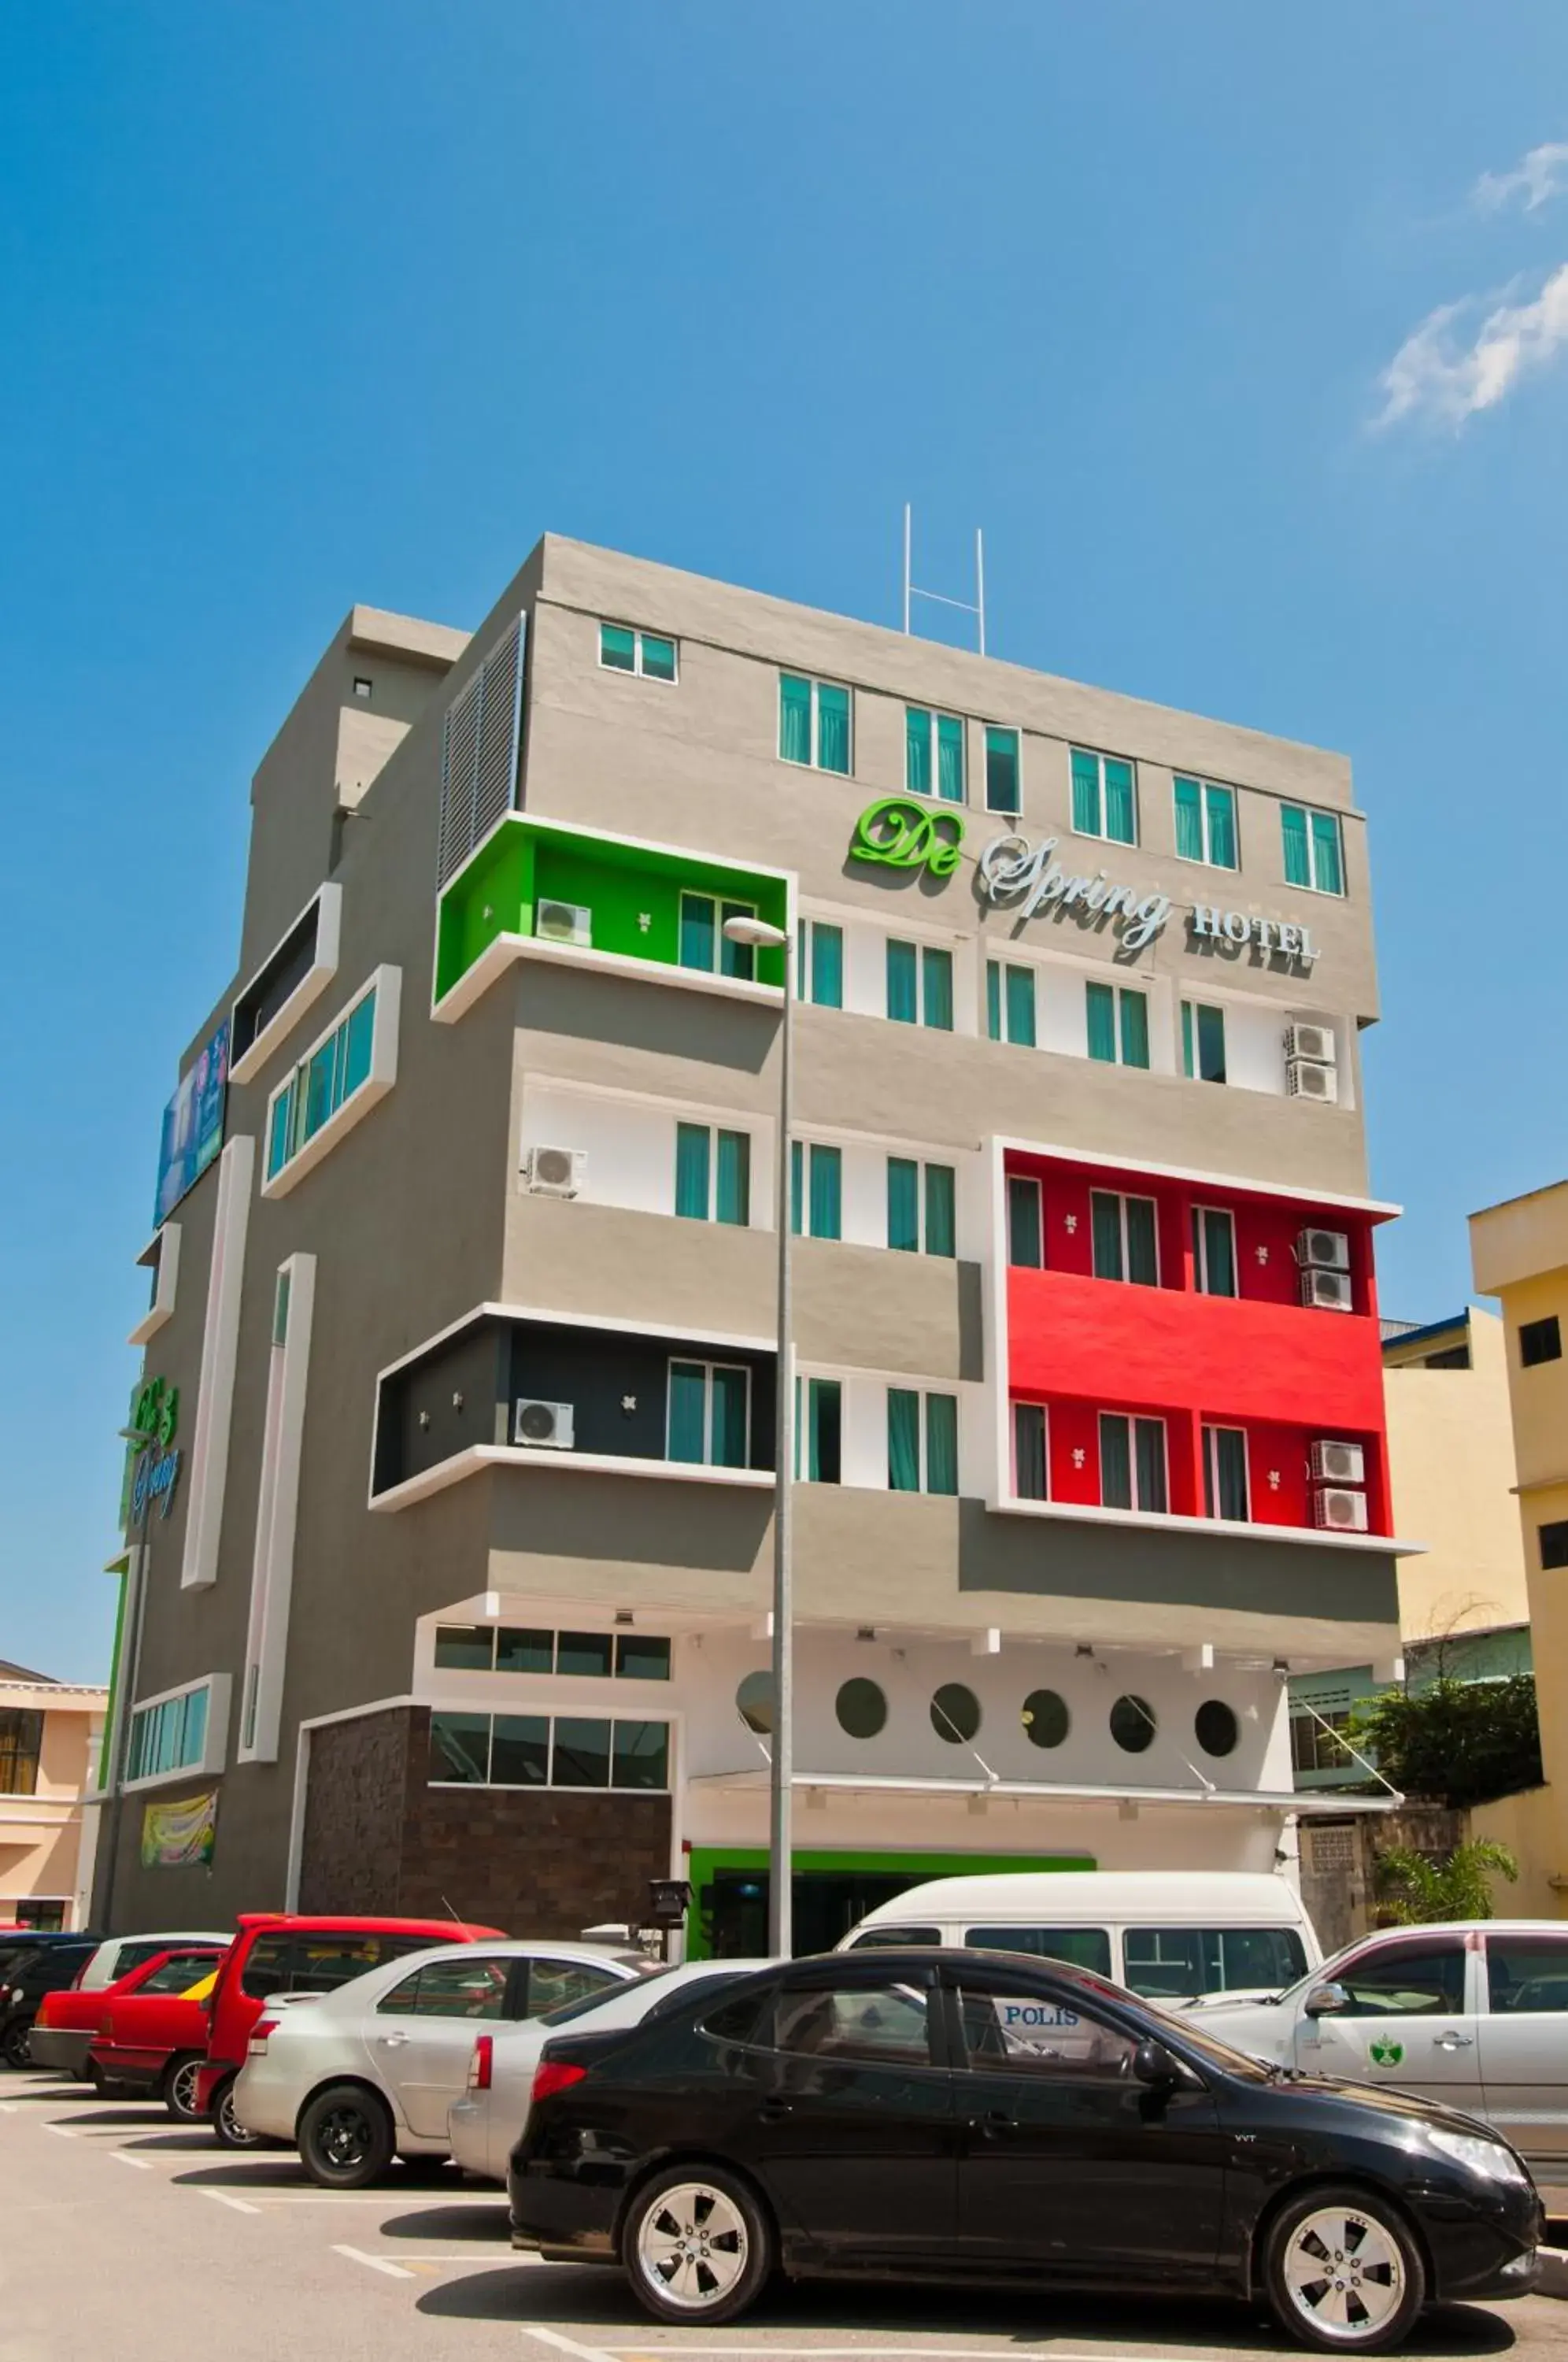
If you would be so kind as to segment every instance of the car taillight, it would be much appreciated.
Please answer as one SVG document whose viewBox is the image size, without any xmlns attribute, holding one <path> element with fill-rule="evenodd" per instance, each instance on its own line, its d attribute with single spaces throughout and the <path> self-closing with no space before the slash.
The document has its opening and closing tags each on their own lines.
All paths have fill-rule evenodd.
<svg viewBox="0 0 1568 2362">
<path fill-rule="evenodd" d="M 587 2078 L 588 2070 L 582 2066 L 564 2061 L 541 2061 L 536 2071 L 531 2091 L 531 2103 L 537 2103 Z"/>
<path fill-rule="evenodd" d="M 253 2056 L 264 2055 L 267 2049 L 268 2038 L 278 2024 L 278 2019 L 263 2017 L 256 2023 L 251 2031 L 248 2046 L 248 2054 Z"/>
<path fill-rule="evenodd" d="M 491 2088 L 493 2061 L 493 2036 L 482 2035 L 476 2038 L 470 2059 L 468 2076 L 468 2088 L 471 2091 L 488 2091 Z"/>
</svg>

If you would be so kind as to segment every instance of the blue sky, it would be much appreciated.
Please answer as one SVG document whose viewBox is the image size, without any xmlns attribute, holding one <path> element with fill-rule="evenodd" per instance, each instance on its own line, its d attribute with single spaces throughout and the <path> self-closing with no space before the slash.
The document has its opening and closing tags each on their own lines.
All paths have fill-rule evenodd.
<svg viewBox="0 0 1568 2362">
<path fill-rule="evenodd" d="M 14 1404 L 0 1529 L 0 1654 L 85 1679 L 105 1666 L 119 1448 L 162 1107 L 181 1049 L 232 968 L 252 767 L 322 645 L 353 599 L 470 624 L 547 526 L 872 619 L 897 621 L 900 503 L 916 503 L 921 577 L 962 590 L 974 524 L 986 527 L 992 649 L 1007 657 L 1349 750 L 1371 826 L 1386 1016 L 1367 1049 L 1374 1187 L 1410 1209 L 1382 1253 L 1386 1309 L 1436 1317 L 1467 1290 L 1466 1211 L 1562 1174 L 1562 688 L 1568 292 L 1568 15 L 1523 0 L 1499 19 L 1467 6 L 1066 5 L 1066 0 L 795 0 L 788 11 L 701 4 L 276 0 L 256 8 L 53 4 L 11 23 L 0 102 L 0 767 L 9 855 L 4 870 L 0 1320 Z"/>
</svg>

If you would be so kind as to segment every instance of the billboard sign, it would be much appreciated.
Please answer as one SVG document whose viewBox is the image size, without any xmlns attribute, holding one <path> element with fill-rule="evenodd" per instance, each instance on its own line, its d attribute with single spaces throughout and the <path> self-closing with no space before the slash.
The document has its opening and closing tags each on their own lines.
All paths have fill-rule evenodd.
<svg viewBox="0 0 1568 2362">
<path fill-rule="evenodd" d="M 166 1108 L 162 1122 L 154 1222 L 160 1227 L 222 1147 L 230 1028 L 226 1019 L 201 1048 Z"/>
</svg>

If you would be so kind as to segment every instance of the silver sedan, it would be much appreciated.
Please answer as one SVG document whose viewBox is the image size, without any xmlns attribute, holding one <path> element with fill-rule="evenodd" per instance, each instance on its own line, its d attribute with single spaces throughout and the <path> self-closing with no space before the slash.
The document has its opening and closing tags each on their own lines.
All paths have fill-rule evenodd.
<svg viewBox="0 0 1568 2362">
<path fill-rule="evenodd" d="M 503 2182 L 510 2151 L 521 2136 L 528 2114 L 534 2073 L 546 2041 L 568 2024 L 585 2032 L 613 2031 L 640 2024 L 679 1998 L 708 1986 L 716 1987 L 772 1965 L 767 1959 L 701 1960 L 657 1972 L 637 1983 L 583 1999 L 525 2024 L 474 2030 L 467 2092 L 450 2107 L 447 2142 L 455 2163 L 478 2177 Z"/>
</svg>

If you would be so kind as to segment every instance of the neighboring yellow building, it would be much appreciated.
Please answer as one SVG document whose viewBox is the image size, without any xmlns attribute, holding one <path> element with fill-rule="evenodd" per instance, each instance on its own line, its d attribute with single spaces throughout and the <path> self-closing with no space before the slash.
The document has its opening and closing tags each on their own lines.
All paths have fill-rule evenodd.
<svg viewBox="0 0 1568 2362">
<path fill-rule="evenodd" d="M 1568 1365 L 1562 1347 L 1568 1327 L 1568 1182 L 1561 1182 L 1473 1214 L 1470 1223 L 1474 1275 L 1477 1289 L 1502 1301 L 1520 1518 L 1547 1786 L 1477 1814 L 1477 1827 L 1509 1843 L 1521 1858 L 1521 1882 L 1508 1893 L 1509 1908 L 1562 1915 L 1568 1904 Z"/>
<path fill-rule="evenodd" d="M 1398 1575 L 1401 1632 L 1405 1643 L 1526 1625 L 1529 1612 L 1524 1551 L 1514 1495 L 1517 1481 L 1504 1324 L 1496 1315 L 1473 1305 L 1452 1320 L 1386 1335 L 1383 1349 L 1387 1432 L 1396 1531 L 1425 1545 L 1424 1552 L 1402 1559 Z"/>
<path fill-rule="evenodd" d="M 61 1683 L 0 1660 L 0 1923 L 65 1928 L 84 1924 L 84 1888 L 91 1866 L 83 1850 L 83 1797 L 89 1792 L 102 1734 L 107 1693 L 104 1687 Z"/>
</svg>

